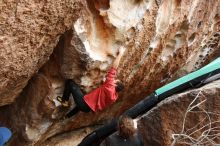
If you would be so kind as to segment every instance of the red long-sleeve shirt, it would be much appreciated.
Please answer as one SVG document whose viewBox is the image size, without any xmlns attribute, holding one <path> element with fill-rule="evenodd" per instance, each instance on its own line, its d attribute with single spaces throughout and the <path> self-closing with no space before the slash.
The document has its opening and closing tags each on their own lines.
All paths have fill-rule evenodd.
<svg viewBox="0 0 220 146">
<path fill-rule="evenodd" d="M 114 82 L 115 82 L 116 73 L 116 69 L 112 67 L 113 68 L 110 68 L 106 76 L 106 81 L 99 87 L 92 91 L 88 94 L 85 95 L 84 98 L 85 101 L 88 105 L 94 112 L 102 110 L 106 107 L 114 102 L 118 97 L 117 92 L 116 94 L 115 86 L 116 86 Z"/>
</svg>

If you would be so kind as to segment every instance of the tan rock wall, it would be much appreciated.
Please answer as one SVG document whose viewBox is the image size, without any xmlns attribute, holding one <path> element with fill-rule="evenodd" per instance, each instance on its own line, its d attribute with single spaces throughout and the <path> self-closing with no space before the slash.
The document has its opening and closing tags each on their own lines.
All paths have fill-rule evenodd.
<svg viewBox="0 0 220 146">
<path fill-rule="evenodd" d="M 219 55 L 219 14 L 220 0 L 214 0 L 207 1 L 203 0 L 189 1 L 173 0 L 153 1 L 155 0 L 141 1 L 126 0 L 122 1 L 114 0 L 94 0 L 90 1 L 37 1 L 29 2 L 23 1 L 16 3 L 3 1 L 0 6 L 3 8 L 0 17 L 2 27 L 1 31 L 0 42 L 1 47 L 0 60 L 2 68 L 1 72 L 0 95 L 2 95 L 0 101 L 0 105 L 10 104 L 17 97 L 16 101 L 11 105 L 0 108 L 0 112 L 3 116 L 0 117 L 0 121 L 13 129 L 16 133 L 10 145 L 40 145 L 47 139 L 57 134 L 99 123 L 116 116 L 136 103 L 157 88 L 178 77 L 202 66 Z M 54 98 L 58 95 L 62 95 L 65 79 L 69 78 L 73 79 L 80 85 L 84 92 L 88 92 L 100 85 L 108 68 L 111 64 L 121 44 L 127 48 L 119 67 L 118 72 L 118 78 L 122 80 L 125 85 L 125 90 L 121 93 L 117 102 L 102 112 L 85 114 L 81 113 L 68 120 L 63 121 L 58 119 L 63 116 L 68 109 L 57 107 Z"/>
<path fill-rule="evenodd" d="M 0 93 L 1 97 L 0 102 L 0 106 L 4 105 L 9 104 L 14 101 L 15 97 L 19 94 L 26 85 L 28 81 L 39 69 L 48 59 L 57 43 L 60 35 L 70 28 L 73 22 L 77 19 L 81 12 L 80 11 L 82 6 L 85 6 L 85 1 L 51 1 L 39 1 L 35 0 L 31 1 L 25 0 L 19 1 L 15 0 L 5 1 L 4 0 L 0 2 L 0 62 L 1 71 L 0 72 Z"/>
<path fill-rule="evenodd" d="M 209 84 L 197 89 L 192 90 L 176 95 L 174 95 L 163 101 L 150 111 L 140 118 L 139 123 L 139 128 L 141 129 L 144 140 L 146 146 L 159 145 L 169 146 L 168 145 L 174 146 L 196 145 L 216 145 L 220 143 L 219 138 L 219 125 L 220 127 L 219 118 L 219 110 L 220 90 L 219 86 L 220 82 L 219 80 Z"/>
</svg>

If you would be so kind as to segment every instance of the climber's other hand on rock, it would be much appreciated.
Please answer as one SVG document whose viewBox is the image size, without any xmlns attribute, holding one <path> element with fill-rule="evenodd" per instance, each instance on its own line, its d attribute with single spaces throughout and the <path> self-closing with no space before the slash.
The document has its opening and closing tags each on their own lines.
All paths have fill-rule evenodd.
<svg viewBox="0 0 220 146">
<path fill-rule="evenodd" d="M 119 50 L 118 55 L 123 55 L 126 49 L 124 46 L 120 46 L 122 47 L 119 47 Z"/>
</svg>

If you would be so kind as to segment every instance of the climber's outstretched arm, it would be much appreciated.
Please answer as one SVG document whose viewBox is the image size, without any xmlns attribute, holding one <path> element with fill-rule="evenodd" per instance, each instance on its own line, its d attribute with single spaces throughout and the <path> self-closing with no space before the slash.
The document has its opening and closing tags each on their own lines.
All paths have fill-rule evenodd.
<svg viewBox="0 0 220 146">
<path fill-rule="evenodd" d="M 125 51 L 125 48 L 124 47 L 120 47 L 119 50 L 118 54 L 113 62 L 112 67 L 116 69 L 117 69 L 120 62 L 121 58 L 123 55 Z"/>
</svg>

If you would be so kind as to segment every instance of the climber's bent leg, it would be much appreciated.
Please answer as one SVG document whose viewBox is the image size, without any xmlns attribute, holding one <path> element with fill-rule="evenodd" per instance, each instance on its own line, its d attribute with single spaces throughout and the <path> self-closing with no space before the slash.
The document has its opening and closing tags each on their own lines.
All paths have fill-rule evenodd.
<svg viewBox="0 0 220 146">
<path fill-rule="evenodd" d="M 70 94 L 71 94 L 70 90 L 69 86 L 70 87 L 69 85 L 71 80 L 66 80 L 64 89 L 63 96 L 62 97 L 58 96 L 57 99 L 58 101 L 62 103 L 63 106 L 68 106 L 69 105 L 68 101 L 69 101 Z"/>
<path fill-rule="evenodd" d="M 71 81 L 72 80 L 67 80 L 65 83 L 64 92 L 62 98 L 63 101 L 69 101 L 70 94 L 71 94 L 70 90 L 69 86 L 70 87 L 69 85 Z"/>
<path fill-rule="evenodd" d="M 70 90 L 71 92 L 77 107 L 78 107 L 80 111 L 86 112 L 90 112 L 91 110 L 90 108 L 84 100 L 84 98 L 83 100 L 84 95 L 77 84 L 73 81 L 70 81 L 69 88 L 70 86 Z"/>
<path fill-rule="evenodd" d="M 77 106 L 71 110 L 71 111 L 64 117 L 69 118 L 76 114 L 80 111 L 78 107 Z"/>
</svg>

